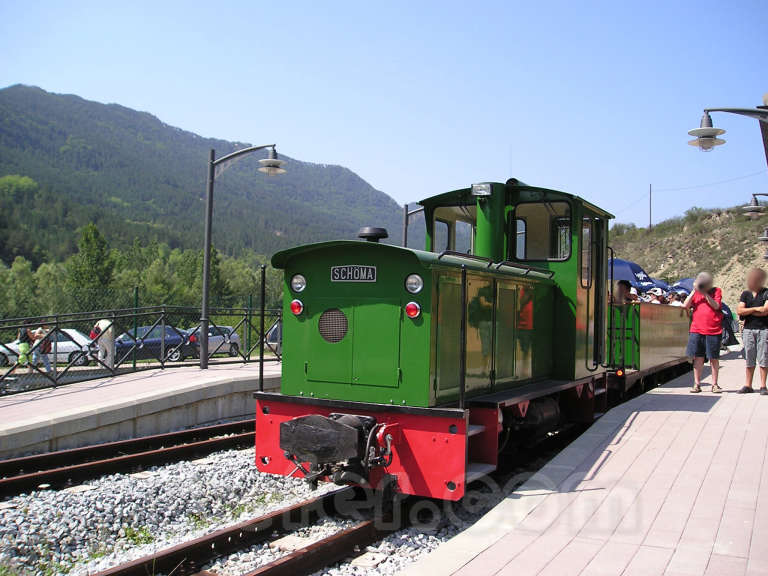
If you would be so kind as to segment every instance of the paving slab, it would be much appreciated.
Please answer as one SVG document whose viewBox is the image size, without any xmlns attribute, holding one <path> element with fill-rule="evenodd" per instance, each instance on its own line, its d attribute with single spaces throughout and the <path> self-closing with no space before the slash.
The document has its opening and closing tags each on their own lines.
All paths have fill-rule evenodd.
<svg viewBox="0 0 768 576">
<path fill-rule="evenodd" d="M 479 521 L 400 573 L 404 576 L 437 575 L 485 576 L 498 575 L 665 576 L 768 575 L 768 399 L 757 394 L 741 395 L 734 393 L 743 385 L 744 363 L 735 352 L 722 357 L 720 379 L 724 392 L 690 394 L 691 372 L 614 408 Z"/>
<path fill-rule="evenodd" d="M 251 394 L 258 386 L 258 363 L 211 365 L 208 370 L 200 370 L 196 365 L 144 371 L 0 397 L 0 459 L 31 453 L 68 448 L 181 429 L 187 427 L 253 414 L 254 406 Z M 277 363 L 269 363 L 264 366 L 265 389 L 278 389 L 282 367 Z"/>
</svg>

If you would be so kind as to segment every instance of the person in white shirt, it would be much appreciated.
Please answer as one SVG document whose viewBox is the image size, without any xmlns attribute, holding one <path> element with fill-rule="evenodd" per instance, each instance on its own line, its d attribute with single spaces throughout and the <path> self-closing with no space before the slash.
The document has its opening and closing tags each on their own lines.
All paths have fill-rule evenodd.
<svg viewBox="0 0 768 576">
<path fill-rule="evenodd" d="M 95 325 L 91 333 L 91 338 L 97 342 L 99 349 L 99 361 L 108 369 L 113 370 L 115 365 L 115 339 L 113 321 L 106 319 L 101 319 Z"/>
</svg>

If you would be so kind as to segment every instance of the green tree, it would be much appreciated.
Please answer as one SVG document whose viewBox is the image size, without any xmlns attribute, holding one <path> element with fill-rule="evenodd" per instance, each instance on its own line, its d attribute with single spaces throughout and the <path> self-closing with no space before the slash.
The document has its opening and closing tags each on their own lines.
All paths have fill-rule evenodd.
<svg viewBox="0 0 768 576">
<path fill-rule="evenodd" d="M 104 308 L 112 307 L 113 299 L 113 279 L 115 264 L 115 259 L 106 240 L 95 224 L 91 223 L 81 229 L 78 244 L 78 253 L 72 256 L 67 263 L 66 291 L 76 311 L 94 310 Z"/>
<path fill-rule="evenodd" d="M 32 316 L 40 313 L 40 309 L 37 294 L 37 284 L 33 272 L 31 262 L 21 256 L 17 256 L 14 260 L 10 269 L 9 280 L 10 289 L 9 292 L 9 315 L 12 317 Z"/>
<path fill-rule="evenodd" d="M 227 277 L 222 273 L 221 263 L 222 259 L 215 247 L 211 247 L 211 254 L 210 277 L 210 304 L 214 306 L 226 306 L 231 305 L 232 294 Z M 202 254 L 201 252 L 200 280 L 201 284 L 200 289 L 200 298 L 202 298 Z"/>
<path fill-rule="evenodd" d="M 0 318 L 7 318 L 11 316 L 10 303 L 10 295 L 11 291 L 10 280 L 10 269 L 0 261 Z"/>
<path fill-rule="evenodd" d="M 37 287 L 38 305 L 41 314 L 46 315 L 51 315 L 70 311 L 72 307 L 71 303 L 65 288 L 67 270 L 64 264 L 53 262 L 51 263 L 42 263 L 35 272 L 35 279 Z"/>
<path fill-rule="evenodd" d="M 257 270 L 250 266 L 244 260 L 229 258 L 225 258 L 221 260 L 220 267 L 221 275 L 226 278 L 230 289 L 230 300 L 229 304 L 235 306 L 242 306 L 246 305 L 250 294 L 255 297 L 258 293 L 259 274 Z"/>
</svg>

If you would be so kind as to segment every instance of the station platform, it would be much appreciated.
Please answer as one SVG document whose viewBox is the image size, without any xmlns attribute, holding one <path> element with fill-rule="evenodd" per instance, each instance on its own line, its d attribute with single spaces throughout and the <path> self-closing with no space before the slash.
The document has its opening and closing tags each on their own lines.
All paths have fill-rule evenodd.
<svg viewBox="0 0 768 576">
<path fill-rule="evenodd" d="M 707 384 L 701 394 L 691 394 L 692 372 L 612 409 L 538 472 L 473 525 L 403 571 L 403 575 L 519 576 L 538 575 L 671 575 L 768 575 L 768 463 L 766 457 L 768 434 L 768 396 L 735 393 L 743 384 L 744 362 L 733 352 L 723 358 L 719 383 L 725 392 L 712 395 Z"/>
<path fill-rule="evenodd" d="M 239 417 L 253 417 L 255 407 L 251 392 L 258 389 L 259 363 L 213 365 L 203 372 L 196 365 L 144 371 L 0 397 L 0 459 L 172 431 Z M 280 384 L 281 364 L 271 362 L 264 365 L 264 390 L 277 390 Z"/>
</svg>

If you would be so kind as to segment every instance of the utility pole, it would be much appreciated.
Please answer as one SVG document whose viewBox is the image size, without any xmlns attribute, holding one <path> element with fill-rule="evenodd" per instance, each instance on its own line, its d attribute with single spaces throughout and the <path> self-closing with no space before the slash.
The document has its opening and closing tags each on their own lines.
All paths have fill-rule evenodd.
<svg viewBox="0 0 768 576">
<path fill-rule="evenodd" d="M 649 184 L 649 233 L 652 229 L 652 184 Z"/>
</svg>

